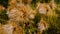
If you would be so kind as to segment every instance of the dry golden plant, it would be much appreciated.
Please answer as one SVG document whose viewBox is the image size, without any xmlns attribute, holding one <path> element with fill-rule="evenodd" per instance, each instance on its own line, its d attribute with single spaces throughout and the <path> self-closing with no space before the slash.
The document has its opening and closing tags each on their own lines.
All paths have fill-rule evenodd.
<svg viewBox="0 0 60 34">
<path fill-rule="evenodd" d="M 0 11 L 5 9 L 6 8 L 1 5 L 0 6 Z"/>
<path fill-rule="evenodd" d="M 2 34 L 2 24 L 0 22 L 0 34 Z"/>
<path fill-rule="evenodd" d="M 38 33 L 42 34 L 43 31 L 48 29 L 49 28 L 49 24 L 47 23 L 45 23 L 47 22 L 42 19 L 44 18 L 41 18 L 40 22 L 38 24 Z"/>
<path fill-rule="evenodd" d="M 18 23 L 14 21 L 8 21 L 8 23 L 2 26 L 2 31 L 3 29 L 2 33 L 5 34 L 24 34 L 24 29 L 21 27 L 20 27 Z"/>
<path fill-rule="evenodd" d="M 55 10 L 56 6 L 55 2 L 53 1 L 55 0 L 51 0 L 49 4 L 52 10 Z"/>
<path fill-rule="evenodd" d="M 32 9 L 29 5 L 19 4 L 18 6 L 18 3 L 15 7 L 15 5 L 10 5 L 8 8 L 8 9 L 7 13 L 10 19 L 13 20 L 19 21 L 22 22 L 26 21 L 26 22 L 30 20 L 28 19 L 34 19 L 36 12 L 36 11 Z"/>
<path fill-rule="evenodd" d="M 37 3 L 37 9 L 40 14 L 48 15 L 47 14 L 47 12 L 51 9 L 49 5 L 45 3 Z"/>
</svg>

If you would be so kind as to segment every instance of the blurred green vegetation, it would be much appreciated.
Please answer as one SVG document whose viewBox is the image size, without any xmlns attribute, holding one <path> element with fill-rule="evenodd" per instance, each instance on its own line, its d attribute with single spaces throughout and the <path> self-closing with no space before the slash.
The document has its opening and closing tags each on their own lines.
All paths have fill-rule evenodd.
<svg viewBox="0 0 60 34">
<path fill-rule="evenodd" d="M 44 3 L 48 3 L 52 0 L 42 0 L 39 2 Z"/>
<path fill-rule="evenodd" d="M 49 22 L 50 26 L 47 31 L 46 29 L 43 33 L 44 34 L 60 34 L 60 11 L 59 7 L 60 9 L 60 4 L 57 5 L 56 3 L 57 7 L 55 10 L 55 11 L 57 15 L 57 17 L 50 17 L 45 19 L 49 19 L 47 21 Z M 55 1 L 58 3 L 59 3 L 58 0 Z"/>
<path fill-rule="evenodd" d="M 0 23 L 4 23 L 9 19 L 7 14 L 5 13 L 8 11 L 4 10 L 2 11 L 0 11 Z"/>
<path fill-rule="evenodd" d="M 8 5 L 8 0 L 0 0 L 0 5 L 3 5 L 6 9 Z"/>
<path fill-rule="evenodd" d="M 56 4 L 60 4 L 60 0 L 54 0 Z"/>
<path fill-rule="evenodd" d="M 0 0 L 0 5 L 4 6 L 6 9 L 4 10 L 0 10 L 0 23 L 5 24 L 7 20 L 9 20 L 7 13 L 6 15 L 7 10 L 6 10 L 8 6 L 8 0 Z"/>
</svg>

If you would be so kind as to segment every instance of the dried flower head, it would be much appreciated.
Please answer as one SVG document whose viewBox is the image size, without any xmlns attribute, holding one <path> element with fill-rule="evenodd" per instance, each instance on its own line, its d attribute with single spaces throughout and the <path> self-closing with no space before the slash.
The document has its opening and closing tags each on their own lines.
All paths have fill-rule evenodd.
<svg viewBox="0 0 60 34">
<path fill-rule="evenodd" d="M 43 20 L 43 17 L 38 24 L 38 29 L 42 32 L 44 30 L 48 29 L 48 23 L 47 25 L 46 21 Z"/>
</svg>

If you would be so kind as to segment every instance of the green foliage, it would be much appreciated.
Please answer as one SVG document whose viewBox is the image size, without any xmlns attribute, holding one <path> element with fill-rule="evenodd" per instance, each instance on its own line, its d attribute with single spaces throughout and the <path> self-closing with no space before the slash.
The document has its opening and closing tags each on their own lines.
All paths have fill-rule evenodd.
<svg viewBox="0 0 60 34">
<path fill-rule="evenodd" d="M 31 4 L 32 3 L 33 3 L 37 4 L 35 3 L 40 2 L 40 0 L 32 0 Z"/>
<path fill-rule="evenodd" d="M 29 29 L 31 32 L 30 33 L 35 34 L 37 33 L 38 28 L 37 23 L 40 21 L 41 17 L 39 13 L 37 13 L 34 19 L 32 19 L 34 20 L 26 24 L 25 34 L 29 34 L 29 33 Z"/>
<path fill-rule="evenodd" d="M 40 21 L 41 17 L 39 13 L 37 13 L 34 19 L 32 20 L 34 21 L 32 21 L 27 24 L 26 25 L 25 33 L 28 34 L 29 34 L 29 31 L 30 29 L 32 34 L 36 34 L 38 29 L 37 23 Z"/>
<path fill-rule="evenodd" d="M 48 3 L 52 0 L 32 0 L 32 3 L 36 3 L 39 2 L 44 3 Z"/>
<path fill-rule="evenodd" d="M 25 30 L 25 34 L 29 34 L 29 29 L 27 27 Z"/>
<path fill-rule="evenodd" d="M 32 33 L 31 34 L 37 33 L 37 28 L 35 24 L 31 22 L 27 23 L 26 22 L 25 33 L 26 34 Z M 30 32 L 29 33 L 29 31 L 30 31 Z"/>
<path fill-rule="evenodd" d="M 41 15 L 38 13 L 37 13 L 34 20 L 33 20 L 36 25 L 40 20 L 41 18 Z"/>
<path fill-rule="evenodd" d="M 31 4 L 30 5 L 32 9 L 35 9 L 36 7 L 36 0 L 32 0 Z"/>
<path fill-rule="evenodd" d="M 5 9 L 4 11 L 0 11 L 0 23 L 3 23 L 7 21 L 8 19 L 8 15 L 6 13 L 7 11 Z"/>
<path fill-rule="evenodd" d="M 35 9 L 36 7 L 36 5 L 32 3 L 30 5 L 32 9 Z"/>
<path fill-rule="evenodd" d="M 57 34 L 57 28 L 53 26 L 52 25 L 49 29 L 48 27 L 48 30 L 44 31 L 43 34 Z"/>
<path fill-rule="evenodd" d="M 44 3 L 49 3 L 51 1 L 49 0 L 42 0 L 39 2 Z"/>
<path fill-rule="evenodd" d="M 56 4 L 60 4 L 60 0 L 54 0 Z"/>
<path fill-rule="evenodd" d="M 8 4 L 8 0 L 0 0 L 0 5 L 2 5 L 7 8 Z"/>
<path fill-rule="evenodd" d="M 54 17 L 47 17 L 46 20 L 46 22 L 47 20 L 50 25 L 50 26 L 47 31 L 46 29 L 43 33 L 44 34 L 60 34 L 60 9 L 59 11 L 57 7 L 55 10 L 55 11 L 57 15 L 57 17 L 53 16 Z"/>
</svg>

